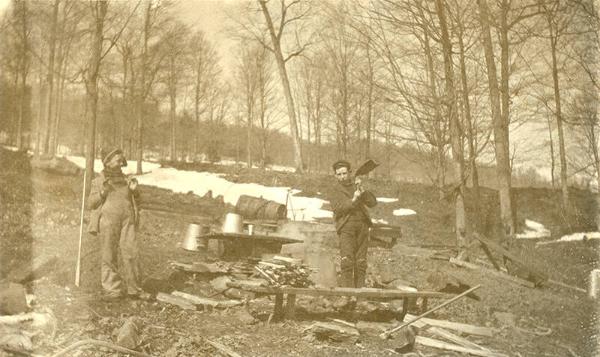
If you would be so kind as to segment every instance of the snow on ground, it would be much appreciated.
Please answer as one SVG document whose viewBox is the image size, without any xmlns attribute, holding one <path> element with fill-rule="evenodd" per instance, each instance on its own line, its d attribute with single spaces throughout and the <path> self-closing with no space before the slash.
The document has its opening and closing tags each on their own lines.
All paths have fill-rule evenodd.
<svg viewBox="0 0 600 357">
<path fill-rule="evenodd" d="M 550 237 L 551 233 L 543 224 L 530 220 L 526 219 L 525 222 L 526 228 L 524 232 L 516 234 L 516 238 L 521 239 L 533 239 Z"/>
<path fill-rule="evenodd" d="M 577 241 L 581 241 L 585 239 L 600 239 L 600 232 L 577 232 L 579 233 L 575 233 L 568 235 L 562 236 L 558 241 L 562 242 Z"/>
<path fill-rule="evenodd" d="M 3 148 L 8 150 L 11 151 L 15 152 L 19 150 L 18 147 L 14 146 L 4 145 L 2 145 Z"/>
<path fill-rule="evenodd" d="M 391 203 L 396 202 L 399 200 L 396 198 L 392 198 L 380 197 L 376 197 L 377 201 L 383 203 Z"/>
<path fill-rule="evenodd" d="M 372 218 L 372 221 L 373 223 L 382 224 L 388 225 L 390 223 L 384 219 Z"/>
<path fill-rule="evenodd" d="M 403 216 L 416 215 L 416 212 L 413 210 L 411 209 L 401 208 L 393 211 L 393 215 L 398 216 Z"/>
<path fill-rule="evenodd" d="M 288 218 L 296 220 L 311 220 L 315 218 L 332 218 L 332 211 L 320 209 L 325 201 L 317 198 L 293 196 L 301 190 L 284 187 L 270 187 L 252 183 L 233 183 L 222 178 L 222 174 L 180 170 L 172 168 L 161 168 L 159 164 L 143 161 L 144 174 L 137 176 L 139 183 L 171 190 L 178 193 L 186 193 L 191 192 L 203 197 L 208 191 L 212 191 L 213 197 L 223 196 L 224 202 L 235 205 L 241 195 L 247 195 L 255 197 L 260 197 L 283 204 L 287 203 L 288 211 Z M 85 167 L 85 159 L 81 157 L 70 156 L 66 158 L 80 167 Z M 136 161 L 128 161 L 128 165 L 123 170 L 125 174 L 134 174 L 136 169 Z M 95 160 L 94 170 L 99 173 L 103 168 L 100 160 Z"/>
</svg>

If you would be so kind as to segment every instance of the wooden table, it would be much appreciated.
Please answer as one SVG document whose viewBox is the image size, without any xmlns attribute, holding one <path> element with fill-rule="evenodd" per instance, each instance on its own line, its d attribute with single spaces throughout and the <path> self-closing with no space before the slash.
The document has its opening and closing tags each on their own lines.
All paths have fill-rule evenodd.
<svg viewBox="0 0 600 357">
<path fill-rule="evenodd" d="M 212 240 L 210 239 L 224 241 L 224 249 L 223 256 L 235 258 L 251 256 L 260 257 L 262 253 L 271 253 L 275 254 L 280 253 L 283 244 L 301 243 L 301 240 L 291 238 L 272 235 L 256 234 L 251 235 L 239 233 L 233 233 L 211 232 L 211 233 L 198 236 L 198 240 Z"/>
<path fill-rule="evenodd" d="M 260 286 L 238 282 L 227 282 L 228 287 L 235 288 L 267 295 L 275 295 L 274 317 L 279 318 L 294 318 L 296 295 L 325 296 L 353 296 L 358 298 L 392 300 L 403 299 L 402 316 L 406 314 L 410 300 L 423 299 L 422 307 L 427 310 L 427 300 L 430 298 L 438 298 L 445 299 L 453 297 L 455 295 L 445 293 L 426 291 L 414 291 L 368 288 L 305 288 Z M 286 302 L 284 307 L 284 294 Z"/>
</svg>

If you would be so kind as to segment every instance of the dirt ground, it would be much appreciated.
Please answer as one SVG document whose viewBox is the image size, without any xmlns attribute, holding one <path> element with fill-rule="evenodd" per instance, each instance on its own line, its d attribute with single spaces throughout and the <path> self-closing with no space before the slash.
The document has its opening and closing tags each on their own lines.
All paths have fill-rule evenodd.
<svg viewBox="0 0 600 357">
<path fill-rule="evenodd" d="M 211 356 L 219 354 L 207 341 L 215 341 L 244 356 L 394 356 L 395 339 L 382 340 L 375 334 L 362 334 L 356 342 L 319 341 L 303 330 L 317 320 L 336 318 L 354 322 L 361 320 L 395 321 L 392 313 L 341 313 L 330 307 L 331 303 L 322 299 L 299 298 L 297 319 L 280 322 L 267 321 L 274 304 L 267 296 L 250 299 L 242 306 L 222 310 L 192 311 L 154 301 L 126 300 L 109 303 L 99 300 L 99 275 L 96 237 L 84 236 L 82 287 L 76 288 L 73 283 L 79 233 L 79 216 L 81 188 L 80 178 L 53 174 L 30 168 L 27 155 L 0 150 L 0 164 L 5 169 L 0 175 L 1 223 L 1 276 L 9 278 L 36 258 L 56 256 L 59 260 L 43 277 L 28 284 L 28 291 L 36 296 L 34 311 L 52 311 L 57 320 L 56 328 L 33 337 L 36 355 L 50 355 L 75 342 L 90 338 L 114 342 L 115 331 L 133 316 L 141 328 L 142 343 L 139 349 L 153 356 Z M 471 341 L 511 356 L 596 356 L 600 351 L 596 335 L 598 327 L 597 302 L 588 299 L 585 293 L 554 286 L 544 286 L 532 289 L 483 273 L 457 267 L 444 260 L 432 259 L 435 254 L 451 254 L 447 247 L 453 244 L 451 204 L 439 200 L 431 187 L 393 182 L 370 182 L 379 197 L 399 198 L 399 202 L 380 204 L 373 214 L 403 227 L 403 234 L 394 247 L 371 247 L 369 251 L 369 283 L 400 278 L 419 289 L 430 290 L 428 278 L 435 271 L 445 272 L 472 286 L 482 284 L 476 293 L 481 300 L 462 299 L 435 313 L 432 317 L 494 328 L 496 332 L 493 337 L 466 336 Z M 146 289 L 152 292 L 178 290 L 194 293 L 213 293 L 209 282 L 214 276 L 184 273 L 171 269 L 169 262 L 215 261 L 210 254 L 187 252 L 178 247 L 185 229 L 194 217 L 143 211 L 140 229 L 141 257 Z M 598 245 L 595 241 L 522 247 L 553 280 L 585 288 L 587 274 L 598 262 Z M 560 233 L 564 231 L 558 208 L 552 203 L 556 193 L 548 190 L 520 190 L 516 193 L 520 220 L 533 219 Z M 142 193 L 156 202 L 164 202 L 177 211 L 215 219 L 231 208 L 218 199 L 171 193 L 154 188 L 142 187 Z M 306 174 L 305 178 L 293 174 L 263 173 L 257 170 L 236 170 L 210 165 L 206 170 L 222 172 L 239 182 L 251 181 L 271 185 L 293 185 L 316 197 L 327 177 Z M 579 227 L 590 228 L 589 200 L 584 193 L 574 192 L 578 204 L 570 221 Z M 413 355 L 428 356 L 461 356 L 459 354 L 416 345 Z M 70 355 L 77 356 L 109 356 L 118 354 L 93 347 Z M 331 235 L 320 248 L 330 256 L 336 256 L 335 237 L 332 233 L 322 233 Z M 411 217 L 393 217 L 390 211 L 401 207 L 414 209 L 419 214 Z M 486 211 L 495 212 L 494 193 L 486 189 Z M 482 220 L 492 233 L 496 224 L 492 214 L 485 213 Z M 308 224 L 306 230 L 327 231 L 331 226 Z M 486 259 L 484 253 L 474 249 L 474 258 Z M 430 307 L 442 301 L 431 300 Z"/>
</svg>

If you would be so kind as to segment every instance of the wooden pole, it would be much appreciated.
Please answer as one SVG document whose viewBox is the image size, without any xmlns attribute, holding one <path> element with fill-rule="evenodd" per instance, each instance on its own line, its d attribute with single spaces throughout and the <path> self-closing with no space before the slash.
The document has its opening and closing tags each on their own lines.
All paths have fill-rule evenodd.
<svg viewBox="0 0 600 357">
<path fill-rule="evenodd" d="M 418 316 L 391 329 L 380 334 L 380 338 L 386 339 L 392 334 L 403 328 L 440 309 L 467 295 L 472 292 L 480 288 L 481 284 L 474 287 L 433 308 Z"/>
<path fill-rule="evenodd" d="M 80 287 L 81 265 L 82 241 L 83 237 L 84 213 L 85 208 L 86 188 L 86 178 L 87 170 L 84 170 L 82 200 L 80 216 L 80 229 L 79 236 L 78 251 L 76 267 L 75 278 L 75 286 Z"/>
</svg>

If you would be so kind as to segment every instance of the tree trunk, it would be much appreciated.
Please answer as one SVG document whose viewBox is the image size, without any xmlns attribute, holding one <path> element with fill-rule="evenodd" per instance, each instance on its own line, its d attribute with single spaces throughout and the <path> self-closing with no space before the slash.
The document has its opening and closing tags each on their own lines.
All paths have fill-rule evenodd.
<svg viewBox="0 0 600 357">
<path fill-rule="evenodd" d="M 477 156 L 476 142 L 477 138 L 477 134 L 474 129 L 469 96 L 470 93 L 468 83 L 466 63 L 466 56 L 463 37 L 464 35 L 464 26 L 459 19 L 458 28 L 459 29 L 458 38 L 462 92 L 463 111 L 465 118 L 465 122 L 467 126 L 469 154 L 469 161 L 473 194 L 473 204 L 474 208 L 473 213 L 473 220 L 478 231 L 481 231 L 480 206 L 480 190 L 478 174 L 478 169 L 476 160 Z"/>
<path fill-rule="evenodd" d="M 555 162 L 554 145 L 552 128 L 550 116 L 547 117 L 547 118 L 549 137 L 549 143 L 551 167 L 551 180 L 552 188 L 555 188 Z"/>
<path fill-rule="evenodd" d="M 552 72 L 555 107 L 557 129 L 559 145 L 560 171 L 562 196 L 562 203 L 564 212 L 569 211 L 569 197 L 567 177 L 567 164 L 564 134 L 560 93 L 558 68 L 556 55 L 557 51 L 557 45 L 558 35 L 553 30 L 552 19 L 550 14 L 547 14 L 547 20 L 550 32 L 551 57 L 552 59 Z"/>
<path fill-rule="evenodd" d="M 499 100 L 500 96 L 496 71 L 496 67 L 490 31 L 490 21 L 487 0 L 477 0 L 479 11 L 479 19 L 482 29 L 482 38 L 485 55 L 489 94 L 491 105 L 496 155 L 497 177 L 499 187 L 500 209 L 504 239 L 512 240 L 515 232 L 515 226 L 512 203 L 511 190 L 511 171 L 510 164 L 509 143 L 508 124 L 504 119 L 502 114 Z"/>
<path fill-rule="evenodd" d="M 447 104 L 448 114 L 450 118 L 450 130 L 452 151 L 455 170 L 455 179 L 456 191 L 454 195 L 455 205 L 455 227 L 457 240 L 457 244 L 459 257 L 465 257 L 468 244 L 466 233 L 466 215 L 464 203 L 464 170 L 463 147 L 456 103 L 456 97 L 454 83 L 454 74 L 452 58 L 452 45 L 449 34 L 445 12 L 445 6 L 442 0 L 436 0 L 435 5 L 440 24 L 444 64 L 446 100 Z"/>
<path fill-rule="evenodd" d="M 87 104 L 89 116 L 88 119 L 88 129 L 86 161 L 86 181 L 85 185 L 86 189 L 85 196 L 89 195 L 91 188 L 90 183 L 93 177 L 94 169 L 96 128 L 98 97 L 98 80 L 101 60 L 103 37 L 103 27 L 108 5 L 106 0 L 98 0 L 94 3 L 93 14 L 93 18 L 91 26 L 91 30 L 93 34 L 93 39 L 90 59 L 88 64 L 86 80 Z"/>
<path fill-rule="evenodd" d="M 177 127 L 176 118 L 176 86 L 175 75 L 176 77 L 175 68 L 175 58 L 171 56 L 169 64 L 169 96 L 170 104 L 169 117 L 171 125 L 170 146 L 169 154 L 171 161 L 177 161 L 176 142 Z"/>
<path fill-rule="evenodd" d="M 289 119 L 290 132 L 292 137 L 294 153 L 294 163 L 296 172 L 303 173 L 302 147 L 298 129 L 294 102 L 291 91 L 289 80 L 287 73 L 285 60 L 284 60 L 281 48 L 280 39 L 276 35 L 274 26 L 269 12 L 266 6 L 265 0 L 258 0 L 260 6 L 268 27 L 280 77 L 281 79 L 287 106 L 287 110 Z M 279 29 L 281 32 L 283 29 Z"/>
<path fill-rule="evenodd" d="M 428 32 L 424 29 L 423 48 L 426 58 L 429 86 L 429 88 L 434 106 L 434 114 L 435 122 L 434 127 L 435 143 L 431 143 L 436 147 L 437 153 L 436 182 L 440 200 L 444 197 L 445 176 L 446 164 L 446 154 L 444 149 L 446 140 L 445 135 L 441 127 L 444 122 L 442 115 L 441 105 L 438 93 L 435 77 L 436 72 L 434 66 L 433 57 L 430 45 L 430 37 Z M 425 20 L 425 17 L 421 7 L 419 7 L 420 16 Z"/>
<path fill-rule="evenodd" d="M 147 87 L 146 80 L 147 62 L 148 44 L 150 28 L 150 19 L 152 3 L 149 1 L 146 8 L 144 22 L 143 45 L 141 60 L 140 78 L 139 89 L 137 104 L 137 123 L 136 127 L 137 137 L 137 151 L 136 160 L 137 158 L 136 175 L 142 175 L 143 147 L 143 124 L 145 115 L 144 111 L 145 107 L 145 102 Z"/>
<path fill-rule="evenodd" d="M 17 4 L 21 7 L 19 9 L 20 41 L 21 51 L 19 61 L 19 66 L 18 70 L 20 79 L 20 86 L 17 87 L 19 99 L 18 104 L 18 111 L 16 141 L 16 145 L 19 150 L 24 149 L 23 140 L 23 129 L 25 118 L 26 106 L 29 106 L 30 96 L 27 95 L 27 78 L 29 70 L 30 61 L 29 48 L 29 38 L 28 34 L 29 30 L 28 10 L 26 1 L 22 1 Z"/>
<path fill-rule="evenodd" d="M 45 89 L 46 87 L 43 114 L 44 112 L 43 119 L 44 118 L 41 142 L 42 148 L 42 153 L 48 153 L 49 149 L 52 121 L 52 112 L 54 81 L 54 67 L 56 47 L 57 31 L 58 11 L 60 3 L 60 0 L 55 0 L 53 4 L 50 31 L 50 37 L 48 59 L 46 76 Z"/>
</svg>

